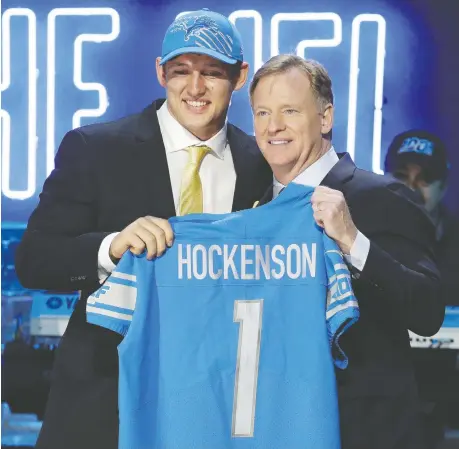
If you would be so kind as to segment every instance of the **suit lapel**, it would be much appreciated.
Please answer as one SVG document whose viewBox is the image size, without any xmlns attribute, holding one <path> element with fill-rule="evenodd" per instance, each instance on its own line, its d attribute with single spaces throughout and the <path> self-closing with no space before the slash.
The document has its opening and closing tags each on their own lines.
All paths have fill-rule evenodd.
<svg viewBox="0 0 459 449">
<path fill-rule="evenodd" d="M 146 205 L 146 214 L 152 215 L 163 218 L 168 218 L 176 215 L 171 182 L 169 172 L 166 154 L 157 116 L 157 111 L 165 101 L 163 100 L 156 100 L 141 113 L 138 124 L 136 135 L 137 144 L 135 149 L 135 153 L 138 160 L 135 167 L 138 171 L 137 175 L 142 184 L 147 186 L 143 191 L 143 195 L 142 204 Z"/>
<path fill-rule="evenodd" d="M 343 184 L 349 181 L 354 175 L 356 167 L 349 154 L 347 153 L 338 153 L 339 160 L 326 176 L 321 183 L 321 185 L 337 190 L 341 190 Z"/>
<path fill-rule="evenodd" d="M 273 198 L 273 185 L 271 185 L 265 192 L 264 194 L 256 206 L 261 206 L 270 202 Z"/>
<path fill-rule="evenodd" d="M 247 149 L 247 140 L 240 139 L 232 125 L 228 123 L 228 138 L 234 165 L 236 176 L 236 181 L 232 207 L 232 211 L 238 211 L 247 208 L 247 193 L 250 188 L 250 180 L 255 176 L 254 169 L 251 164 Z"/>
</svg>

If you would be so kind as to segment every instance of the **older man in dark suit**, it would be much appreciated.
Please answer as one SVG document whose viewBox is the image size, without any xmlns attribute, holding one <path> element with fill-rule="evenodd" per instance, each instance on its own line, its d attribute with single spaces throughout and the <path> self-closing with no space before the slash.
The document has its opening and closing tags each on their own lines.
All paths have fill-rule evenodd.
<svg viewBox="0 0 459 449">
<path fill-rule="evenodd" d="M 272 182 L 272 172 L 259 151 L 254 139 L 226 121 L 232 92 L 244 86 L 249 66 L 244 62 L 240 35 L 226 17 L 203 9 L 183 16 L 170 26 L 164 39 L 162 57 L 157 59 L 158 82 L 166 89 L 167 101 L 157 100 L 141 113 L 114 122 L 89 126 L 71 131 L 64 138 L 57 153 L 55 168 L 45 183 L 38 206 L 31 216 L 26 233 L 17 254 L 16 270 L 25 287 L 66 291 L 82 290 L 81 296 L 60 345 L 54 371 L 54 378 L 43 426 L 37 447 L 43 449 L 118 449 L 118 368 L 117 347 L 122 337 L 86 322 L 85 306 L 88 295 L 95 291 L 111 272 L 126 250 L 140 255 L 146 249 L 150 258 L 161 254 L 174 239 L 167 218 L 194 212 L 225 213 L 251 207 Z M 226 47 L 218 43 L 223 37 L 227 43 Z"/>
<path fill-rule="evenodd" d="M 316 187 L 312 200 L 316 221 L 338 244 L 348 260 L 353 276 L 353 288 L 360 305 L 361 319 L 342 337 L 342 346 L 349 357 L 349 369 L 337 372 L 343 449 L 419 449 L 424 448 L 419 421 L 419 404 L 410 353 L 408 329 L 422 335 L 432 335 L 440 328 L 444 315 L 444 306 L 441 301 L 439 276 L 432 258 L 434 228 L 425 211 L 415 201 L 412 192 L 396 180 L 358 169 L 347 153 L 337 154 L 331 143 L 333 120 L 333 97 L 331 81 L 326 71 L 320 64 L 291 55 L 279 55 L 270 60 L 255 74 L 250 89 L 257 143 L 274 172 L 274 185 L 268 189 L 258 204 L 263 204 L 276 197 L 290 181 Z"/>
</svg>

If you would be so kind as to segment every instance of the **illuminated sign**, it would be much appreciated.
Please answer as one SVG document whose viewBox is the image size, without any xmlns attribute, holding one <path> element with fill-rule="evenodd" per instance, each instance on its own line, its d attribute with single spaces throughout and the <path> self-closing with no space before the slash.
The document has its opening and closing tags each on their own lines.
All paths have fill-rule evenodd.
<svg viewBox="0 0 459 449">
<path fill-rule="evenodd" d="M 11 51 L 10 32 L 11 22 L 13 17 L 23 16 L 27 18 L 28 28 L 28 103 L 27 131 L 28 139 L 27 164 L 27 186 L 25 190 L 13 190 L 10 185 L 11 135 L 11 119 L 7 111 L 0 109 L 0 124 L 2 159 L 2 193 L 6 196 L 15 199 L 25 199 L 31 197 L 36 191 L 36 160 L 37 138 L 36 126 L 37 120 L 37 53 L 36 30 L 36 16 L 30 9 L 20 8 L 12 8 L 5 11 L 1 20 L 1 50 L 2 54 L 1 61 L 1 79 L 0 84 L 2 93 L 11 85 Z"/>
<path fill-rule="evenodd" d="M 373 147 L 372 170 L 377 173 L 383 173 L 380 165 L 381 147 L 382 113 L 384 69 L 384 65 L 386 34 L 386 21 L 380 14 L 360 14 L 354 18 L 352 23 L 350 69 L 349 102 L 347 134 L 347 150 L 353 158 L 355 154 L 355 144 L 359 66 L 360 31 L 362 22 L 375 22 L 377 26 L 376 64 L 373 135 Z M 306 48 L 338 47 L 342 42 L 342 19 L 338 14 L 329 12 L 317 13 L 306 13 L 277 13 L 271 19 L 270 51 L 271 56 L 279 55 L 279 24 L 284 21 L 316 21 L 331 22 L 333 26 L 333 34 L 330 38 L 302 40 L 297 44 L 296 53 L 302 57 L 306 57 Z M 233 13 L 228 17 L 236 25 L 237 19 L 254 19 L 254 52 L 255 56 L 254 67 L 256 71 L 263 63 L 262 58 L 262 33 L 263 21 L 259 12 L 252 10 L 241 10 Z"/>
<path fill-rule="evenodd" d="M 56 50 L 56 21 L 59 16 L 108 16 L 111 18 L 112 26 L 111 32 L 107 34 L 81 34 L 75 39 L 74 44 L 73 81 L 75 86 L 81 90 L 98 92 L 99 100 L 99 107 L 96 109 L 84 109 L 78 110 L 74 113 L 72 121 L 72 129 L 76 128 L 80 126 L 81 117 L 100 117 L 105 113 L 108 107 L 108 102 L 107 91 L 104 85 L 96 82 L 83 82 L 82 77 L 83 53 L 83 43 L 88 42 L 99 43 L 112 41 L 118 37 L 120 30 L 120 19 L 117 11 L 111 8 L 56 8 L 51 11 L 48 16 L 47 57 L 47 131 L 46 135 L 47 161 L 47 171 L 48 175 L 54 169 L 55 141 L 55 72 L 56 58 L 55 54 Z"/>
<path fill-rule="evenodd" d="M 65 63 L 56 56 L 56 44 L 58 40 L 55 24 L 64 17 L 103 17 L 111 21 L 110 31 L 78 34 L 73 43 L 73 84 L 78 90 L 95 92 L 98 98 L 97 107 L 92 109 L 77 109 L 73 114 L 71 127 L 80 127 L 82 118 L 95 118 L 103 116 L 109 107 L 107 88 L 101 82 L 83 82 L 83 66 L 91 63 L 84 57 L 83 43 L 105 44 L 116 40 L 120 33 L 120 15 L 115 9 L 107 7 L 93 8 L 57 8 L 50 11 L 47 16 L 46 47 L 46 174 L 50 173 L 54 167 L 54 159 L 56 148 L 56 66 Z M 1 92 L 7 91 L 11 83 L 11 68 L 17 55 L 11 49 L 11 26 L 16 17 L 26 17 L 28 26 L 28 81 L 27 90 L 28 100 L 27 131 L 27 185 L 23 190 L 13 189 L 11 185 L 11 115 L 3 108 L 0 113 L 1 124 L 2 180 L 2 194 L 13 199 L 26 199 L 35 195 L 37 187 L 37 79 L 38 75 L 37 60 L 37 29 L 35 12 L 26 8 L 11 8 L 4 11 L 1 21 L 1 51 Z M 374 85 L 374 102 L 372 170 L 382 174 L 380 163 L 385 44 L 386 44 L 386 21 L 380 14 L 360 14 L 352 19 L 350 62 L 347 137 L 347 151 L 354 157 L 356 145 L 356 127 L 359 67 L 359 54 L 362 23 L 374 22 L 377 26 L 376 52 L 376 61 Z M 237 26 L 239 20 L 250 20 L 253 24 L 251 41 L 245 42 L 245 46 L 253 45 L 253 67 L 256 71 L 263 63 L 263 43 L 269 43 L 269 52 L 272 57 L 280 52 L 280 25 L 284 22 L 308 22 L 323 23 L 328 31 L 332 25 L 332 31 L 328 37 L 317 39 L 300 40 L 296 46 L 296 53 L 307 58 L 307 48 L 339 47 L 343 41 L 343 21 L 339 14 L 331 12 L 304 12 L 300 13 L 280 12 L 269 18 L 270 24 L 269 36 L 263 38 L 263 24 L 266 19 L 258 10 L 236 10 L 229 15 L 230 20 Z"/>
</svg>

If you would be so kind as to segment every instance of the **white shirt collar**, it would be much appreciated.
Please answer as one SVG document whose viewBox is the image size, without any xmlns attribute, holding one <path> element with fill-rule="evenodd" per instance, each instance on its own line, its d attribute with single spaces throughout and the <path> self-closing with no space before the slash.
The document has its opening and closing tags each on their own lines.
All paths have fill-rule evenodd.
<svg viewBox="0 0 459 449">
<path fill-rule="evenodd" d="M 182 150 L 189 146 L 196 145 L 206 145 L 211 148 L 214 154 L 222 160 L 227 146 L 227 125 L 226 121 L 222 129 L 215 135 L 207 141 L 202 141 L 187 130 L 172 116 L 167 106 L 167 100 L 160 108 L 157 113 L 159 123 L 165 147 L 167 153 L 170 153 Z"/>
<path fill-rule="evenodd" d="M 324 155 L 294 178 L 292 182 L 303 185 L 314 187 L 320 186 L 320 184 L 334 166 L 339 160 L 333 146 L 324 154 Z M 285 186 L 274 178 L 273 185 L 273 198 L 277 197 L 279 193 Z"/>
</svg>

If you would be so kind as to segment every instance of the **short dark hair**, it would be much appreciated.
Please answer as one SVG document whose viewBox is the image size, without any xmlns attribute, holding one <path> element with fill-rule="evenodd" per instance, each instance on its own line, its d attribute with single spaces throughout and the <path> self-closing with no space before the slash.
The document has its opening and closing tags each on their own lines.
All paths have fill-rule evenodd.
<svg viewBox="0 0 459 449">
<path fill-rule="evenodd" d="M 238 61 L 234 64 L 228 64 L 229 68 L 230 76 L 233 80 L 235 78 L 238 79 L 239 77 L 241 72 L 242 62 L 240 61 Z"/>
</svg>

